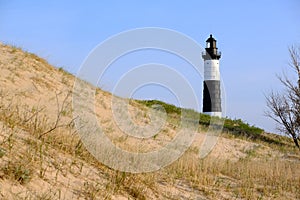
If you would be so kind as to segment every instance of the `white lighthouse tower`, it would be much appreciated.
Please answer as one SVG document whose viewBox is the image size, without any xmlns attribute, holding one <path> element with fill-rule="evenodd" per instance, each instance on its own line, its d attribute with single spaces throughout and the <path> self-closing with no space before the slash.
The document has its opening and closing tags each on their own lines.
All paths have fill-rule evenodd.
<svg viewBox="0 0 300 200">
<path fill-rule="evenodd" d="M 221 52 L 219 52 L 217 47 L 216 44 L 216 40 L 210 34 L 210 36 L 206 41 L 206 45 L 205 52 L 202 53 L 202 57 L 204 60 L 204 77 L 203 100 L 203 113 L 211 116 L 215 116 L 222 117 L 221 100 L 220 79 L 219 60 L 221 56 Z"/>
</svg>

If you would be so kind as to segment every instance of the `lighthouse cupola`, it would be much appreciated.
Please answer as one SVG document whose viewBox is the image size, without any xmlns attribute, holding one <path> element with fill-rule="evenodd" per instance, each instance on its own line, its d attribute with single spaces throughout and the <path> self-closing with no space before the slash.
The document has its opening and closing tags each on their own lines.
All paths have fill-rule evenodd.
<svg viewBox="0 0 300 200">
<path fill-rule="evenodd" d="M 219 52 L 216 44 L 217 41 L 212 37 L 212 34 L 210 34 L 210 36 L 206 41 L 206 46 L 205 50 L 207 51 L 203 52 L 202 56 L 204 60 L 210 60 L 215 59 L 219 60 L 221 56 L 221 52 Z"/>
</svg>

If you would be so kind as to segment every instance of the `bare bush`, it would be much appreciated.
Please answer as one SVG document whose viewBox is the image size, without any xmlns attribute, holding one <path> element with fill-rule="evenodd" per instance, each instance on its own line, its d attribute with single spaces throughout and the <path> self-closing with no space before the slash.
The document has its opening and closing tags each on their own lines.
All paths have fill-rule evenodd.
<svg viewBox="0 0 300 200">
<path fill-rule="evenodd" d="M 297 48 L 292 46 L 289 50 L 291 61 L 290 65 L 297 74 L 297 83 L 294 83 L 291 79 L 287 77 L 287 75 L 282 76 L 278 76 L 278 78 L 284 87 L 285 88 L 284 92 L 280 93 L 276 92 L 272 92 L 269 96 L 266 96 L 267 106 L 269 109 L 266 113 L 266 115 L 276 121 L 279 125 L 278 129 L 286 134 L 291 137 L 292 137 L 293 141 L 298 149 L 300 150 L 300 145 L 299 147 L 300 139 L 300 68 L 299 64 L 300 58 L 300 47 Z"/>
</svg>

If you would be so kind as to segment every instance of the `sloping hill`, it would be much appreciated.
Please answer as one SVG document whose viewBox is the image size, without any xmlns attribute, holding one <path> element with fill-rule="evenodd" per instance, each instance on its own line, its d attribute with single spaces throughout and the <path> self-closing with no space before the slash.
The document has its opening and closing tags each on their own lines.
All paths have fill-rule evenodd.
<svg viewBox="0 0 300 200">
<path fill-rule="evenodd" d="M 251 134 L 241 135 L 241 132 L 233 133 L 231 129 L 227 129 L 221 136 L 212 152 L 204 159 L 199 159 L 198 150 L 205 136 L 206 126 L 200 124 L 194 142 L 181 158 L 172 164 L 158 171 L 150 173 L 134 174 L 116 171 L 105 166 L 96 160 L 86 149 L 82 143 L 74 124 L 74 118 L 72 114 L 72 91 L 75 78 L 61 69 L 54 68 L 43 59 L 15 47 L 0 44 L 0 199 L 300 199 L 300 156 L 288 142 L 287 138 L 265 133 L 251 138 Z M 143 140 L 123 134 L 114 121 L 111 109 L 112 95 L 97 88 L 95 99 L 95 111 L 99 121 L 108 136 L 115 145 L 128 151 L 139 152 L 147 152 L 152 151 L 165 145 L 175 137 L 178 126 L 178 113 L 169 113 L 167 121 L 159 133 L 148 139 Z M 129 111 L 136 124 L 149 124 L 149 119 L 147 102 L 130 100 Z"/>
</svg>

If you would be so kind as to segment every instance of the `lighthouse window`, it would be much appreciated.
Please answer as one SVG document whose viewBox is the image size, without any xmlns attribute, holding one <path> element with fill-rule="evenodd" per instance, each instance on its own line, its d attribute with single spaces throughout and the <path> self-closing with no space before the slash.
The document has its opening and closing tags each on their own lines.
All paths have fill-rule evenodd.
<svg viewBox="0 0 300 200">
<path fill-rule="evenodd" d="M 210 48 L 210 43 L 208 41 L 206 46 L 208 47 L 206 48 Z"/>
</svg>

